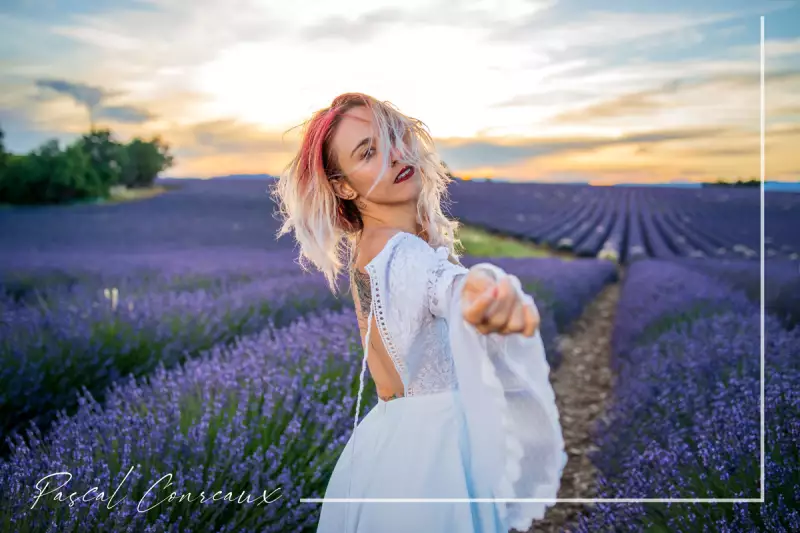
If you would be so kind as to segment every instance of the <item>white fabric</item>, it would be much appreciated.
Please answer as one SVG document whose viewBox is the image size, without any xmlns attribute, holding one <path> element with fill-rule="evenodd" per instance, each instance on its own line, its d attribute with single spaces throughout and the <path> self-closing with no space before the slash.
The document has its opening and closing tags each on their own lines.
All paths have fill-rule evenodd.
<svg viewBox="0 0 800 533">
<path fill-rule="evenodd" d="M 439 473 L 450 478 L 467 479 L 470 483 L 451 486 L 446 491 L 468 494 L 472 497 L 556 499 L 566 455 L 542 341 L 538 333 L 532 339 L 519 335 L 483 335 L 463 319 L 461 293 L 468 269 L 449 262 L 447 247 L 434 249 L 416 235 L 400 232 L 391 238 L 382 251 L 365 267 L 370 277 L 372 300 L 369 322 L 374 314 L 380 336 L 404 384 L 407 396 L 390 402 L 401 426 L 416 433 L 411 450 L 398 451 L 372 429 L 364 429 L 367 418 L 375 418 L 375 409 L 388 403 L 381 401 L 353 431 L 325 497 L 357 497 L 352 494 L 364 494 L 364 471 L 385 472 L 384 462 L 395 462 L 391 483 L 412 485 L 415 480 L 402 478 L 413 470 L 414 457 L 435 457 L 436 426 L 458 423 L 462 431 L 452 432 L 459 443 L 450 445 L 464 451 L 463 472 L 443 471 Z M 480 531 L 507 531 L 510 527 L 525 530 L 545 513 L 546 503 L 497 503 L 495 507 L 499 523 L 487 526 L 492 520 L 484 521 Z M 411 418 L 427 400 L 456 391 L 458 410 L 448 410 L 449 415 L 459 419 L 417 421 Z M 401 531 L 416 524 L 427 532 L 429 522 L 444 523 L 431 512 L 444 504 L 429 504 L 424 513 L 417 515 L 422 522 L 408 523 L 409 517 L 394 526 L 387 524 L 380 531 Z M 319 531 L 333 530 L 334 512 L 324 504 Z M 355 420 L 359 417 L 367 350 L 365 350 Z M 338 531 L 361 531 L 351 517 L 344 516 L 347 528 Z M 489 269 L 501 277 L 508 274 L 492 264 Z M 357 449 L 373 450 L 360 458 L 353 456 Z M 348 494 L 337 494 L 346 476 Z M 358 505 L 354 514 L 368 517 L 367 511 Z M 461 521 L 450 524 L 453 528 L 468 527 Z M 511 277 L 515 287 L 522 292 L 518 279 Z M 426 468 L 435 468 L 435 461 L 426 461 Z"/>
</svg>

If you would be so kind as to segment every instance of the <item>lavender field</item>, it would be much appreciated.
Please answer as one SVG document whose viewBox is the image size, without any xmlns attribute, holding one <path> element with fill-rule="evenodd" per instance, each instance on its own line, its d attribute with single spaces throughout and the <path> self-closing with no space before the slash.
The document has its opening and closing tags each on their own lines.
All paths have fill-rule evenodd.
<svg viewBox="0 0 800 533">
<path fill-rule="evenodd" d="M 362 350 L 345 276 L 339 294 L 332 294 L 320 276 L 300 270 L 292 241 L 273 239 L 278 226 L 263 181 L 192 182 L 163 196 L 125 204 L 0 210 L 0 436 L 0 531 L 259 531 L 314 531 L 320 506 L 298 500 L 323 496 L 327 479 L 351 430 Z M 519 277 L 540 306 L 543 336 L 553 372 L 580 362 L 581 353 L 561 348 L 591 301 L 618 284 L 622 294 L 612 319 L 610 408 L 597 416 L 594 432 L 581 438 L 591 446 L 595 470 L 590 493 L 570 497 L 758 498 L 760 473 L 760 280 L 758 203 L 740 191 L 597 189 L 566 186 L 454 183 L 450 213 L 465 222 L 553 244 L 589 257 L 576 259 L 463 257 L 465 267 L 487 259 Z M 794 531 L 799 529 L 800 443 L 800 355 L 798 242 L 800 195 L 770 196 L 767 226 L 771 240 L 766 283 L 766 504 L 585 505 L 574 522 L 553 531 Z M 269 500 L 259 506 L 165 500 L 171 493 L 199 495 L 219 491 Z M 65 482 L 64 494 L 78 493 L 74 505 L 40 494 L 36 482 L 59 471 L 73 474 L 51 477 L 48 491 Z M 121 486 L 112 509 L 94 493 L 79 497 L 94 486 L 108 496 Z M 370 382 L 362 417 L 378 399 Z"/>
<path fill-rule="evenodd" d="M 703 188 L 593 187 L 578 185 L 493 183 L 489 182 L 457 182 L 452 188 L 453 214 L 466 221 L 586 256 L 601 255 L 617 261 L 628 262 L 645 257 L 669 259 L 678 257 L 736 259 L 758 259 L 760 252 L 760 190 L 756 188 Z M 765 253 L 767 258 L 784 259 L 800 262 L 800 194 L 768 191 L 765 195 Z"/>
</svg>

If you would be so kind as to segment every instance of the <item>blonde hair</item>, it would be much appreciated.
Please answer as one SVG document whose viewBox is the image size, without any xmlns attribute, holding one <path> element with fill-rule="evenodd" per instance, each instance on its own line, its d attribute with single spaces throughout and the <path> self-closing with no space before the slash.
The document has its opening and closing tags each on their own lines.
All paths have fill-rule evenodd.
<svg viewBox="0 0 800 533">
<path fill-rule="evenodd" d="M 283 171 L 271 191 L 283 220 L 276 239 L 293 230 L 300 247 L 300 266 L 308 271 L 303 259 L 309 260 L 325 277 L 332 291 L 337 293 L 336 279 L 345 266 L 351 264 L 356 242 L 363 228 L 363 221 L 354 201 L 342 199 L 335 194 L 330 181 L 343 175 L 330 146 L 333 134 L 343 115 L 352 108 L 364 106 L 371 112 L 374 124 L 378 130 L 379 145 L 383 161 L 382 170 L 367 196 L 378 182 L 388 176 L 390 145 L 400 152 L 402 161 L 415 166 L 420 174 L 422 188 L 417 205 L 417 221 L 427 229 L 429 244 L 434 247 L 445 246 L 455 259 L 455 233 L 460 224 L 447 218 L 442 211 L 441 203 L 448 199 L 447 186 L 452 180 L 438 155 L 432 138 L 423 122 L 405 115 L 388 102 L 382 102 L 362 93 L 345 93 L 335 98 L 330 106 L 316 111 L 310 119 L 301 124 L 303 131 L 300 146 L 296 155 Z"/>
</svg>

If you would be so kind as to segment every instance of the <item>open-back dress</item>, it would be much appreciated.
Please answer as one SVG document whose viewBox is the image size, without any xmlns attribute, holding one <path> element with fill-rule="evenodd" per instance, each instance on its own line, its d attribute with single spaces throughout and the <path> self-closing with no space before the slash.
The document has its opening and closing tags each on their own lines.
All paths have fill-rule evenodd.
<svg viewBox="0 0 800 533">
<path fill-rule="evenodd" d="M 462 318 L 460 293 L 468 268 L 450 261 L 447 247 L 435 248 L 414 234 L 401 231 L 392 236 L 382 250 L 365 267 L 368 277 L 356 270 L 368 282 L 369 294 L 360 298 L 369 314 L 357 409 L 361 407 L 365 372 L 374 317 L 382 344 L 403 384 L 404 395 L 387 401 L 381 398 L 354 429 L 329 479 L 325 499 L 351 499 L 347 502 L 323 501 L 317 533 L 505 533 L 512 527 L 526 531 L 556 497 L 566 459 L 560 425 L 541 336 L 482 334 Z M 412 499 L 416 501 L 362 501 L 368 499 Z M 507 499 L 535 499 L 534 501 L 508 503 Z M 467 501 L 428 501 L 441 498 Z M 500 499 L 504 501 L 469 501 L 477 499 Z M 494 272 L 505 273 L 492 264 Z"/>
</svg>

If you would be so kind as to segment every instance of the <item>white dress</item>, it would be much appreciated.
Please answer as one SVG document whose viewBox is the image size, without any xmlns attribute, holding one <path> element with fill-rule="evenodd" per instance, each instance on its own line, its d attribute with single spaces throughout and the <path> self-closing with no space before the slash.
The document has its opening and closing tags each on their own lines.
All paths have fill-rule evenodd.
<svg viewBox="0 0 800 533">
<path fill-rule="evenodd" d="M 354 429 L 333 471 L 324 498 L 368 499 L 373 498 L 429 499 L 433 498 L 486 499 L 537 498 L 537 502 L 407 502 L 323 501 L 317 533 L 434 533 L 506 533 L 511 527 L 526 531 L 556 497 L 566 456 L 542 341 L 538 333 L 531 338 L 520 335 L 483 335 L 462 318 L 460 296 L 467 268 L 449 262 L 447 247 L 434 248 L 416 235 L 399 231 L 365 268 L 369 275 L 372 298 L 368 323 L 374 314 L 381 339 L 404 385 L 405 396 L 388 401 L 380 400 Z M 367 354 L 365 349 L 357 407 L 360 411 Z"/>
</svg>

